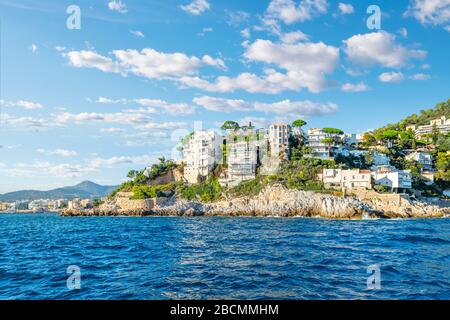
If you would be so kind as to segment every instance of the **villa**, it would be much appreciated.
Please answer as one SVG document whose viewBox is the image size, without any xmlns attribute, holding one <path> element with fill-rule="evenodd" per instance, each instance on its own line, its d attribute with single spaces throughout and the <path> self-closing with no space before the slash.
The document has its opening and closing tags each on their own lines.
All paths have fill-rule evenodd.
<svg viewBox="0 0 450 320">
<path fill-rule="evenodd" d="M 318 178 L 323 182 L 326 187 L 339 187 L 343 190 L 361 189 L 365 190 L 372 189 L 371 172 L 368 170 L 352 169 L 354 170 L 330 169 L 323 169 L 323 171 Z"/>
</svg>

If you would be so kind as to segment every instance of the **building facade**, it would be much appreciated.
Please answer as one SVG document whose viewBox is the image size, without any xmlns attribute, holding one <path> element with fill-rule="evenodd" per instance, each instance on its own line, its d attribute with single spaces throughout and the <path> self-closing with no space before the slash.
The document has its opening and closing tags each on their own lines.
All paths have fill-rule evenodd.
<svg viewBox="0 0 450 320">
<path fill-rule="evenodd" d="M 312 157 L 324 159 L 329 159 L 333 157 L 333 150 L 340 146 L 333 143 L 327 143 L 323 140 L 336 137 L 342 138 L 343 135 L 332 133 L 326 133 L 323 129 L 317 128 L 312 128 L 308 130 L 308 145 L 311 149 L 311 153 Z"/>
<path fill-rule="evenodd" d="M 184 172 L 184 178 L 190 183 L 197 183 L 202 179 L 207 177 L 212 171 L 217 164 L 221 163 L 222 157 L 222 149 L 223 137 L 212 130 L 206 131 L 198 131 L 193 134 L 183 151 L 183 162 L 185 163 Z"/>
<path fill-rule="evenodd" d="M 289 138 L 291 134 L 291 126 L 287 124 L 272 124 L 269 129 L 268 137 L 270 145 L 271 155 L 275 156 L 279 156 L 280 154 L 287 153 L 289 146 Z"/>
<path fill-rule="evenodd" d="M 355 169 L 351 170 L 333 169 L 323 169 L 322 173 L 319 175 L 319 179 L 323 182 L 326 187 L 338 187 L 345 190 L 360 189 L 366 190 L 372 188 L 371 175 L 369 170 L 365 170 Z"/>
<path fill-rule="evenodd" d="M 411 130 L 414 131 L 416 137 L 423 137 L 423 136 L 431 133 L 435 130 L 436 130 L 441 133 L 445 134 L 450 132 L 450 119 L 448 119 L 444 116 L 442 117 L 437 119 L 431 120 L 429 124 L 420 126 L 412 125 L 406 127 L 407 130 Z"/>
</svg>

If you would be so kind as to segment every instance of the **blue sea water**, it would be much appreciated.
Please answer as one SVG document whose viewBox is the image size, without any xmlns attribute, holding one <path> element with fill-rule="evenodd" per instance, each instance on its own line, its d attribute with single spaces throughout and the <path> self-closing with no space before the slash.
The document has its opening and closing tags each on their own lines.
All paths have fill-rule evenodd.
<svg viewBox="0 0 450 320">
<path fill-rule="evenodd" d="M 337 221 L 299 218 L 175 218 L 163 217 L 141 218 L 112 217 L 64 218 L 53 214 L 23 215 L 0 215 L 0 299 L 450 299 L 450 219 Z M 66 284 L 67 267 L 77 265 L 81 271 L 81 290 L 69 290 Z M 368 267 L 376 264 L 380 266 L 381 288 L 373 290 L 367 289 Z"/>
</svg>

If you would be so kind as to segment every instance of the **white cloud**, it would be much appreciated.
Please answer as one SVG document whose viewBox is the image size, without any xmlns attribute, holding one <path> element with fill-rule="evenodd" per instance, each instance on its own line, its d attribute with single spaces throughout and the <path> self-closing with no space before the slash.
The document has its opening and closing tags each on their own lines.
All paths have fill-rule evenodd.
<svg viewBox="0 0 450 320">
<path fill-rule="evenodd" d="M 40 148 L 41 149 L 37 149 L 37 152 L 43 154 L 51 155 L 55 155 L 63 157 L 74 157 L 78 155 L 78 154 L 76 151 L 64 149 L 57 149 L 52 151 L 48 151 L 44 149 Z"/>
<path fill-rule="evenodd" d="M 184 115 L 191 114 L 195 113 L 195 108 L 190 105 L 183 103 L 170 103 L 166 101 L 158 99 L 138 98 L 140 99 L 112 99 L 104 97 L 99 97 L 96 101 L 97 103 L 106 104 L 118 104 L 135 103 L 139 105 L 148 108 L 146 109 L 127 109 L 122 112 L 147 113 L 151 113 L 155 114 L 162 113 L 166 113 L 174 115 Z"/>
<path fill-rule="evenodd" d="M 152 120 L 148 115 L 141 113 L 129 113 L 125 112 L 111 113 L 81 113 L 75 114 L 66 112 L 56 115 L 55 119 L 56 123 L 62 124 L 73 123 L 79 124 L 89 122 L 96 122 L 113 123 L 122 124 L 143 125 L 152 121 Z"/>
<path fill-rule="evenodd" d="M 242 100 L 225 99 L 207 96 L 200 96 L 202 97 L 197 97 L 193 99 L 194 103 L 208 110 L 212 111 L 227 112 L 225 113 L 240 111 L 253 111 L 254 107 L 252 104 Z"/>
<path fill-rule="evenodd" d="M 126 131 L 125 129 L 119 128 L 103 128 L 99 131 L 103 133 L 114 134 L 118 134 L 125 133 Z"/>
<path fill-rule="evenodd" d="M 409 79 L 416 80 L 421 80 L 421 81 L 430 79 L 431 77 L 430 75 L 422 73 L 418 73 L 416 74 L 415 74 L 409 77 Z"/>
<path fill-rule="evenodd" d="M 126 103 L 127 101 L 127 99 L 112 99 L 105 97 L 100 96 L 95 102 L 103 104 L 117 104 Z"/>
<path fill-rule="evenodd" d="M 30 49 L 33 54 L 36 54 L 38 52 L 38 48 L 36 44 L 32 43 L 34 44 L 31 44 Z"/>
<path fill-rule="evenodd" d="M 250 14 L 246 12 L 242 11 L 230 11 L 226 9 L 225 8 L 225 12 L 227 16 L 226 22 L 231 26 L 236 27 L 247 22 L 250 18 Z"/>
<path fill-rule="evenodd" d="M 384 72 L 386 73 L 382 73 L 379 77 L 379 80 L 382 82 L 395 83 L 401 82 L 404 78 L 404 77 L 403 73 L 399 72 Z"/>
<path fill-rule="evenodd" d="M 333 103 L 329 103 L 323 104 L 312 102 L 308 100 L 302 101 L 296 101 L 284 100 L 279 102 L 273 103 L 256 103 L 254 108 L 258 111 L 262 111 L 268 113 L 274 113 L 287 116 L 308 117 L 318 116 L 323 115 L 334 113 L 338 111 L 338 106 Z"/>
<path fill-rule="evenodd" d="M 193 56 L 188 56 L 183 53 L 162 53 L 150 48 L 145 48 L 141 52 L 133 49 L 123 50 L 116 50 L 112 52 L 116 59 L 114 62 L 112 58 L 103 56 L 94 51 L 73 51 L 62 54 L 69 59 L 69 65 L 80 68 L 95 68 L 105 72 L 120 73 L 123 75 L 130 73 L 148 78 L 163 79 L 180 77 L 197 73 L 200 68 L 206 66 L 210 66 L 225 70 L 227 69 L 223 60 L 206 55 L 200 58 Z"/>
<path fill-rule="evenodd" d="M 405 14 L 408 16 L 413 16 L 422 24 L 442 25 L 446 28 L 449 28 L 450 20 L 450 0 L 411 0 L 407 11 Z"/>
<path fill-rule="evenodd" d="M 150 108 L 150 110 L 154 109 L 156 113 L 163 111 L 170 114 L 174 115 L 178 115 L 183 114 L 183 115 L 195 113 L 195 108 L 189 105 L 184 103 L 172 104 L 167 102 L 163 100 L 153 99 L 136 99 L 133 101 L 142 106 Z"/>
<path fill-rule="evenodd" d="M 250 32 L 249 28 L 244 28 L 246 29 L 241 30 L 241 36 L 245 38 L 250 38 Z"/>
<path fill-rule="evenodd" d="M 78 68 L 95 68 L 100 70 L 104 72 L 121 73 L 121 69 L 118 63 L 114 62 L 111 58 L 103 56 L 94 51 L 83 50 L 81 51 L 71 51 L 63 54 L 63 56 L 67 57 L 71 66 Z"/>
<path fill-rule="evenodd" d="M 0 105 L 2 105 L 5 107 L 18 107 L 23 108 L 29 110 L 42 109 L 43 107 L 43 105 L 39 103 L 23 100 L 12 101 L 8 101 L 0 100 Z"/>
<path fill-rule="evenodd" d="M 244 90 L 253 93 L 266 93 L 275 94 L 287 90 L 297 91 L 303 88 L 307 88 L 312 92 L 319 92 L 330 86 L 330 82 L 325 79 L 325 75 L 333 72 L 339 60 L 339 49 L 332 46 L 328 46 L 323 43 L 278 44 L 267 40 L 256 40 L 255 42 L 246 46 L 245 58 L 250 61 L 261 62 L 267 65 L 272 64 L 287 71 L 283 73 L 270 68 L 266 68 L 262 77 L 255 74 L 246 72 L 233 77 L 221 76 L 212 82 L 198 77 L 183 77 L 179 79 L 184 85 L 212 92 L 232 92 L 236 90 Z"/>
<path fill-rule="evenodd" d="M 205 11 L 210 9 L 210 5 L 208 1 L 206 0 L 194 0 L 189 4 L 185 5 L 181 5 L 180 8 L 184 11 L 192 15 L 200 15 Z"/>
<path fill-rule="evenodd" d="M 265 19 L 275 19 L 283 21 L 286 24 L 291 24 L 297 22 L 303 22 L 311 19 L 317 15 L 326 13 L 327 11 L 328 4 L 326 0 L 301 0 L 298 5 L 292 0 L 272 0 L 270 3 L 265 15 Z"/>
<path fill-rule="evenodd" d="M 423 64 L 423 66 L 422 64 L 420 68 L 424 70 L 430 69 L 432 67 L 428 64 Z"/>
<path fill-rule="evenodd" d="M 297 101 L 285 100 L 273 103 L 249 102 L 242 100 L 237 100 L 211 97 L 206 96 L 194 98 L 193 102 L 211 111 L 230 113 L 231 112 L 260 112 L 271 113 L 289 116 L 298 116 L 307 117 L 324 115 L 336 112 L 338 109 L 337 105 L 333 103 L 328 103 L 324 104 L 312 102 L 308 100 L 304 101 Z"/>
<path fill-rule="evenodd" d="M 140 38 L 144 38 L 145 36 L 143 32 L 138 30 L 129 30 L 131 34 L 135 36 L 136 37 Z"/>
<path fill-rule="evenodd" d="M 341 15 L 349 14 L 353 14 L 354 13 L 354 9 L 352 5 L 351 4 L 339 3 L 338 5 L 340 12 Z"/>
<path fill-rule="evenodd" d="M 89 161 L 89 167 L 94 168 L 104 168 L 102 167 L 112 168 L 118 166 L 129 164 L 142 165 L 147 165 L 154 161 L 154 157 L 149 155 L 142 155 L 140 156 L 116 156 L 109 158 L 96 158 Z"/>
<path fill-rule="evenodd" d="M 124 3 L 120 0 L 113 0 L 108 3 L 108 6 L 109 10 L 114 11 L 116 11 L 120 13 L 127 13 L 128 11 L 126 4 Z"/>
<path fill-rule="evenodd" d="M 61 127 L 61 125 L 50 120 L 42 118 L 32 117 L 13 117 L 6 113 L 2 115 L 2 121 L 7 125 L 13 128 L 23 128 L 27 129 L 38 130 L 55 127 Z"/>
<path fill-rule="evenodd" d="M 280 35 L 280 37 L 281 41 L 288 44 L 292 44 L 301 41 L 305 41 L 309 40 L 309 36 L 304 33 L 300 31 L 294 31 L 292 32 L 284 33 Z"/>
<path fill-rule="evenodd" d="M 382 30 L 381 32 L 377 32 L 355 35 L 348 39 L 343 41 L 345 45 L 345 52 L 349 60 L 360 65 L 369 66 L 377 64 L 386 67 L 399 68 L 405 66 L 410 59 L 422 59 L 426 57 L 427 52 L 422 50 L 414 50 L 408 49 L 399 44 L 395 43 L 395 36 Z"/>
<path fill-rule="evenodd" d="M 346 83 L 341 86 L 341 89 L 346 92 L 361 92 L 368 91 L 369 89 L 369 88 L 365 83 L 361 82 L 360 82 L 356 84 L 348 83 Z"/>
</svg>

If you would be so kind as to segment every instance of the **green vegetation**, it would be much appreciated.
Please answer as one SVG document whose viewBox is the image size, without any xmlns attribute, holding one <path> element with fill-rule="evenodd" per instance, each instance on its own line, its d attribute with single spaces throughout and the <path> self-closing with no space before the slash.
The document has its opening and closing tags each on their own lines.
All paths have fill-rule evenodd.
<svg viewBox="0 0 450 320">
<path fill-rule="evenodd" d="M 176 193 L 182 198 L 189 200 L 200 200 L 207 203 L 212 202 L 219 200 L 222 195 L 222 188 L 219 183 L 218 178 L 211 176 L 207 180 L 200 183 L 192 185 L 188 184 L 184 184 L 178 185 L 176 189 Z"/>
<path fill-rule="evenodd" d="M 115 190 L 109 195 L 110 199 L 114 197 L 117 193 L 122 191 L 126 192 L 135 191 L 138 193 L 138 198 L 142 198 L 142 196 L 147 194 L 151 195 L 156 194 L 149 189 L 146 189 L 148 183 L 156 178 L 165 174 L 177 166 L 172 160 L 167 160 L 163 157 L 158 158 L 159 163 L 152 165 L 149 170 L 143 170 L 139 171 L 135 170 L 130 170 L 126 176 L 131 180 L 124 182 Z M 136 187 L 138 189 L 132 190 Z M 153 196 L 149 196 L 150 198 Z"/>
<path fill-rule="evenodd" d="M 323 131 L 324 132 L 328 134 L 335 134 L 340 135 L 344 133 L 342 130 L 335 128 L 331 128 L 327 127 L 322 129 Z"/>
<path fill-rule="evenodd" d="M 300 128 L 308 124 L 307 123 L 307 122 L 301 119 L 297 119 L 299 120 L 295 120 L 292 124 L 292 127 L 296 127 Z"/>
<path fill-rule="evenodd" d="M 130 189 L 134 194 L 132 198 L 134 200 L 139 200 L 143 199 L 160 197 L 174 195 L 177 185 L 176 183 L 170 183 L 163 185 L 156 185 L 152 186 L 146 185 L 135 185 Z"/>
<path fill-rule="evenodd" d="M 232 121 L 228 120 L 224 122 L 224 123 L 221 127 L 222 130 L 238 130 L 240 127 L 238 123 L 234 121 Z"/>
<path fill-rule="evenodd" d="M 363 142 L 359 144 L 359 148 L 369 150 L 364 156 L 349 156 L 337 155 L 333 161 L 306 157 L 304 156 L 311 153 L 303 134 L 291 135 L 289 143 L 289 159 L 281 159 L 281 165 L 277 174 L 265 176 L 257 174 L 255 179 L 242 182 L 238 185 L 229 189 L 223 189 L 218 182 L 220 175 L 226 167 L 227 149 L 225 138 L 222 147 L 224 162 L 216 167 L 207 179 L 197 184 L 191 184 L 180 182 L 161 185 L 152 185 L 151 181 L 177 166 L 173 161 L 160 158 L 159 163 L 152 165 L 149 169 L 141 171 L 131 170 L 127 176 L 130 180 L 123 183 L 111 196 L 115 195 L 119 191 L 130 191 L 134 193 L 133 199 L 142 199 L 176 195 L 188 200 L 199 200 L 206 203 L 216 201 L 222 198 L 225 194 L 229 196 L 255 196 L 270 184 L 279 183 L 290 189 L 307 190 L 325 192 L 335 192 L 325 189 L 323 185 L 317 178 L 324 168 L 361 169 L 368 169 L 373 163 L 374 151 L 384 153 L 390 157 L 391 165 L 401 170 L 410 170 L 413 178 L 413 188 L 422 191 L 425 196 L 439 196 L 444 188 L 450 188 L 450 134 L 440 134 L 436 126 L 429 135 L 418 139 L 409 125 L 423 125 L 434 119 L 444 116 L 450 118 L 450 99 L 446 102 L 440 103 L 434 109 L 422 110 L 419 115 L 412 115 L 397 123 L 388 125 L 384 127 L 365 134 Z M 426 146 L 434 159 L 434 166 L 438 171 L 435 176 L 435 184 L 431 184 L 422 176 L 423 166 L 417 162 L 405 159 L 405 150 L 415 150 Z M 260 137 L 250 135 L 250 125 L 241 127 L 236 121 L 225 121 L 221 128 L 228 131 L 228 140 L 233 141 L 249 141 Z M 342 144 L 343 131 L 336 128 L 323 128 L 324 132 L 331 135 L 321 141 L 331 146 Z M 307 124 L 305 120 L 299 119 L 292 122 L 292 127 L 301 128 Z M 181 139 L 181 150 L 186 146 L 194 132 Z M 377 185 L 373 188 L 379 192 L 390 192 L 390 188 Z M 182 171 L 181 165 L 178 169 Z"/>
</svg>

